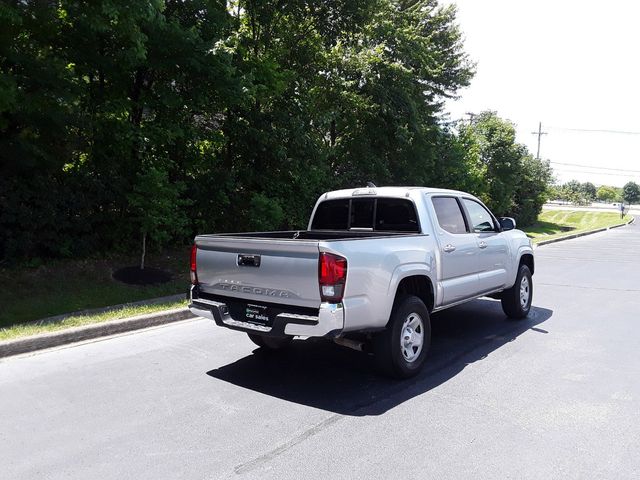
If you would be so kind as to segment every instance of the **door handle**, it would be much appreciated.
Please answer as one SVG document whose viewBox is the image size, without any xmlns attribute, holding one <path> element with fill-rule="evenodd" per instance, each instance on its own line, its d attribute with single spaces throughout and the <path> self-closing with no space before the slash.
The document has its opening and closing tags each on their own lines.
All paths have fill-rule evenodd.
<svg viewBox="0 0 640 480">
<path fill-rule="evenodd" d="M 444 252 L 450 253 L 451 252 L 455 251 L 456 247 L 455 246 L 451 244 L 448 244 L 443 247 Z"/>
<path fill-rule="evenodd" d="M 487 247 L 489 245 L 486 242 L 482 241 L 480 241 L 479 244 L 479 248 L 483 249 Z"/>
</svg>

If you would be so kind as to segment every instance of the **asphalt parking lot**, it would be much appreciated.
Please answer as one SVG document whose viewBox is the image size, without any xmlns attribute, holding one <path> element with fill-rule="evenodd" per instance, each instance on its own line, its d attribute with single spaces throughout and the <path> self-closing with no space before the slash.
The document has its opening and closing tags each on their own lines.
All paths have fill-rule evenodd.
<svg viewBox="0 0 640 480">
<path fill-rule="evenodd" d="M 399 383 L 380 378 L 372 372 L 370 357 L 320 341 L 296 341 L 290 352 L 275 357 L 261 354 L 243 334 L 222 329 L 201 318 L 118 337 L 0 362 L 0 461 L 3 479 L 114 478 L 159 479 L 276 478 L 281 479 L 412 478 L 640 478 L 640 226 L 633 225 L 536 249 L 534 304 L 530 317 L 520 323 L 506 320 L 497 301 L 481 299 L 433 316 L 433 344 L 428 366 L 418 378 Z"/>
</svg>

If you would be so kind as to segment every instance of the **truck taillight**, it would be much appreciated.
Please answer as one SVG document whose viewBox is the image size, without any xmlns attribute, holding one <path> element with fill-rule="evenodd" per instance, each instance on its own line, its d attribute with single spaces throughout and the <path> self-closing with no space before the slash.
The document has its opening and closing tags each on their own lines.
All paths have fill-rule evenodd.
<svg viewBox="0 0 640 480">
<path fill-rule="evenodd" d="M 347 260 L 340 256 L 329 253 L 320 253 L 319 264 L 319 279 L 321 302 L 338 303 L 342 301 L 345 287 L 347 271 Z"/>
<path fill-rule="evenodd" d="M 195 243 L 194 243 L 191 249 L 190 266 L 190 271 L 191 283 L 194 285 L 198 284 L 197 271 L 197 247 Z"/>
</svg>

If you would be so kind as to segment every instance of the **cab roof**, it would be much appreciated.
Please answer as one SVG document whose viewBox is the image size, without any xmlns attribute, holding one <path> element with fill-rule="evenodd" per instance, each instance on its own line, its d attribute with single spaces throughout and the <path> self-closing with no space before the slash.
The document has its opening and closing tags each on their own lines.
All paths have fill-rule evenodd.
<svg viewBox="0 0 640 480">
<path fill-rule="evenodd" d="M 365 187 L 332 191 L 326 193 L 321 196 L 321 200 L 350 197 L 363 197 L 372 196 L 395 197 L 399 198 L 412 196 L 412 194 L 419 193 L 431 194 L 438 193 L 474 196 L 467 193 L 455 190 L 440 188 L 436 188 L 412 186 L 389 186 L 385 187 Z"/>
</svg>

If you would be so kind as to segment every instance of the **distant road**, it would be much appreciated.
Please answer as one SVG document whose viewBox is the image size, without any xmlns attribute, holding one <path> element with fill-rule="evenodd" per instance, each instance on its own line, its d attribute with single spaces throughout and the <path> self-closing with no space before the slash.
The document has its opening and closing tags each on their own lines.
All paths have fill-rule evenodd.
<svg viewBox="0 0 640 480">
<path fill-rule="evenodd" d="M 543 205 L 543 210 L 574 210 L 597 211 L 602 211 L 619 212 L 619 207 L 615 207 L 608 204 L 593 204 L 589 206 L 577 206 L 569 203 L 565 204 L 549 203 Z M 632 205 L 630 211 L 628 207 L 629 206 L 625 206 L 625 213 L 640 214 L 640 205 Z"/>
</svg>

